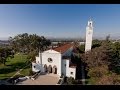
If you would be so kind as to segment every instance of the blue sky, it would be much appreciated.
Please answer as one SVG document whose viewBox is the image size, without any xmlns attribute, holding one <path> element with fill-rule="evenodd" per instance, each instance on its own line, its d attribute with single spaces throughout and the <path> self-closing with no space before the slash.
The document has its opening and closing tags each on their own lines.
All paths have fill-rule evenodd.
<svg viewBox="0 0 120 90">
<path fill-rule="evenodd" d="M 4 38 L 18 34 L 23 33 L 36 34 L 42 36 L 40 35 L 47 37 L 85 37 L 85 34 L 87 22 L 90 18 L 91 17 L 93 21 L 94 31 L 93 37 L 104 37 L 109 34 L 112 36 L 110 37 L 120 37 L 120 4 L 1 4 L 0 7 L 0 38 Z"/>
</svg>

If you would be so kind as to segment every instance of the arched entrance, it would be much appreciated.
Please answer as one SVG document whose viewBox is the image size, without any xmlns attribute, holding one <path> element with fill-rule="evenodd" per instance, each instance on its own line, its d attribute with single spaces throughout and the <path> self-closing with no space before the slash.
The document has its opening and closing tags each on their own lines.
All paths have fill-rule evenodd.
<svg viewBox="0 0 120 90">
<path fill-rule="evenodd" d="M 53 66 L 53 73 L 56 74 L 57 74 L 57 67 L 55 66 Z"/>
<path fill-rule="evenodd" d="M 48 70 L 47 69 L 47 65 L 45 63 L 44 68 L 46 73 Z"/>
<path fill-rule="evenodd" d="M 48 67 L 48 72 L 51 73 L 52 73 L 52 66 L 50 64 Z"/>
</svg>

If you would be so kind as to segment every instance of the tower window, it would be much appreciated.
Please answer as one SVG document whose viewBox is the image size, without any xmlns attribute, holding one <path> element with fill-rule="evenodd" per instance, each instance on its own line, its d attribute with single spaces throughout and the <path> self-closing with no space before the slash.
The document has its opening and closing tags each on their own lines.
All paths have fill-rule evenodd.
<svg viewBox="0 0 120 90">
<path fill-rule="evenodd" d="M 71 75 L 73 75 L 73 72 L 71 72 Z"/>
</svg>

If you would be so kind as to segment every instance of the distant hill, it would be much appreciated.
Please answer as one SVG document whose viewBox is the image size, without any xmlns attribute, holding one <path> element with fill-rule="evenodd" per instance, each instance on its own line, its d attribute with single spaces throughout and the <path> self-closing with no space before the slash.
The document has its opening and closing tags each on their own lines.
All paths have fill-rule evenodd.
<svg viewBox="0 0 120 90">
<path fill-rule="evenodd" d="M 84 39 L 80 38 L 53 38 L 55 37 L 49 38 L 47 36 L 47 40 L 48 38 L 49 40 L 54 42 L 55 40 L 55 42 L 58 41 L 84 41 Z"/>
<path fill-rule="evenodd" d="M 0 40 L 0 44 L 9 44 L 9 41 L 7 40 Z"/>
</svg>

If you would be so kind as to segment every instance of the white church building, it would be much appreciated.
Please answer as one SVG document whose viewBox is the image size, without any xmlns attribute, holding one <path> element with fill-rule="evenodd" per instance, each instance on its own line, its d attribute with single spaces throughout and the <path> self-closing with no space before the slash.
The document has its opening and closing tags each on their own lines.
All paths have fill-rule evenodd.
<svg viewBox="0 0 120 90">
<path fill-rule="evenodd" d="M 38 71 L 50 73 L 56 74 L 60 76 L 63 75 L 68 77 L 72 76 L 70 77 L 76 78 L 76 65 L 72 64 L 71 61 L 71 56 L 73 48 L 73 44 L 72 43 L 68 43 L 59 47 L 54 48 L 49 50 L 47 50 L 41 53 L 40 52 L 38 57 L 36 57 L 36 62 L 33 62 L 32 65 L 32 69 L 34 72 L 38 72 Z"/>
<path fill-rule="evenodd" d="M 75 80 L 76 76 L 76 65 L 72 64 L 71 60 L 71 56 L 73 48 L 73 43 L 68 43 L 64 45 L 62 45 L 62 46 L 51 49 L 44 51 L 41 53 L 40 52 L 38 58 L 37 56 L 35 62 L 32 62 L 32 71 L 37 72 L 41 71 L 42 72 L 57 74 L 59 76 L 63 75 L 69 77 L 73 77 Z M 92 41 L 92 37 L 93 31 L 92 21 L 90 21 L 92 20 L 88 21 L 88 24 L 86 28 L 86 37 L 85 48 L 85 52 L 91 50 Z"/>
</svg>

